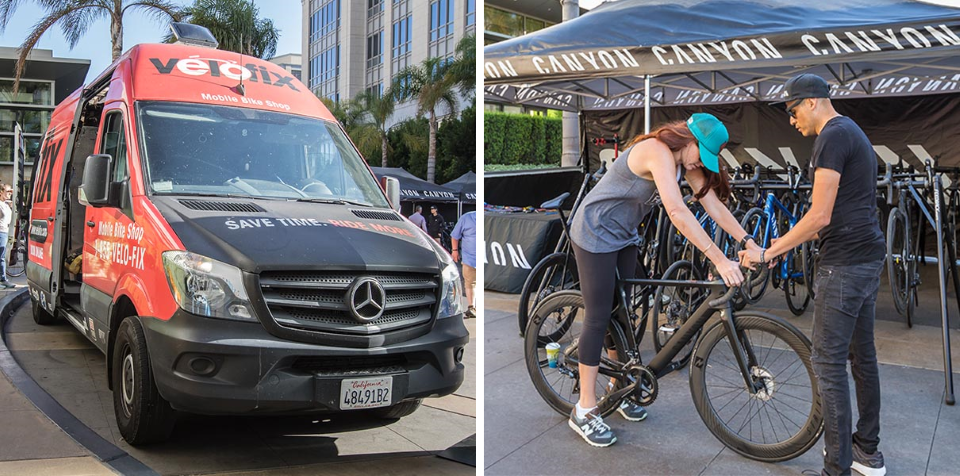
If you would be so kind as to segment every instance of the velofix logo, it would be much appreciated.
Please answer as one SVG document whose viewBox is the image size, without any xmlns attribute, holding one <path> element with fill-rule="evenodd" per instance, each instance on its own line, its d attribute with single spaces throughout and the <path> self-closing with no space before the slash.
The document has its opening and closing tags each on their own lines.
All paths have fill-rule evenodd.
<svg viewBox="0 0 960 476">
<path fill-rule="evenodd" d="M 278 87 L 286 86 L 295 91 L 300 92 L 293 83 L 294 78 L 290 76 L 284 76 L 272 71 L 268 71 L 266 67 L 249 63 L 245 66 L 225 60 L 208 58 L 189 58 L 185 59 L 173 58 L 164 61 L 158 58 L 149 58 L 151 62 L 160 74 L 171 74 L 174 69 L 185 75 L 194 76 L 208 75 L 217 78 L 223 76 L 230 79 L 240 81 L 258 82 Z"/>
</svg>

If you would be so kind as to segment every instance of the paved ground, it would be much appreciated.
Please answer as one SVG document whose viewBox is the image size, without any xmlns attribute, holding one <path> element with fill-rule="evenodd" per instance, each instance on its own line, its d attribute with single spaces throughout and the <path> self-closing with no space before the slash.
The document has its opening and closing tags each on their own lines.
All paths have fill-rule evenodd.
<svg viewBox="0 0 960 476">
<path fill-rule="evenodd" d="M 589 447 L 567 427 L 566 418 L 548 408 L 530 382 L 521 351 L 522 340 L 518 335 L 516 316 L 517 296 L 487 291 L 484 296 L 484 382 L 485 416 L 484 472 L 489 475 L 536 474 L 701 474 L 705 475 L 750 474 L 797 474 L 806 469 L 818 470 L 822 465 L 822 440 L 804 456 L 781 464 L 765 464 L 746 459 L 725 448 L 706 428 L 692 404 L 686 370 L 662 378 L 658 400 L 650 407 L 650 417 L 644 422 L 630 423 L 615 415 L 607 419 L 618 435 L 619 442 L 606 450 Z M 887 285 L 882 283 L 879 300 L 877 338 L 883 396 L 881 446 L 887 461 L 888 474 L 954 475 L 960 465 L 960 406 L 945 406 L 942 342 L 935 275 L 925 272 L 920 298 L 919 324 L 908 330 L 894 310 Z M 809 335 L 813 310 L 800 317 L 791 317 L 781 292 L 769 293 L 755 308 L 786 317 Z M 960 332 L 953 330 L 952 337 L 954 371 L 960 370 Z M 960 319 L 952 291 L 951 326 L 957 329 Z M 642 352 L 648 360 L 654 351 L 647 345 Z M 954 382 L 960 382 L 960 374 L 954 374 Z"/>
<path fill-rule="evenodd" d="M 118 438 L 110 391 L 106 388 L 104 356 L 67 323 L 45 327 L 35 325 L 27 305 L 15 312 L 5 331 L 10 351 L 0 358 L 11 356 L 48 393 L 90 429 L 160 474 L 216 474 L 299 475 L 337 472 L 341 474 L 475 474 L 475 468 L 435 456 L 439 453 L 476 432 L 476 340 L 472 338 L 463 359 L 467 370 L 463 386 L 452 396 L 426 400 L 424 406 L 412 415 L 389 425 L 374 417 L 342 418 L 257 418 L 182 416 L 170 443 L 134 449 Z M 0 474 L 112 474 L 90 451 L 80 446 L 39 412 L 5 377 L 0 378 Z M 476 320 L 467 320 L 467 327 L 474 336 Z"/>
</svg>

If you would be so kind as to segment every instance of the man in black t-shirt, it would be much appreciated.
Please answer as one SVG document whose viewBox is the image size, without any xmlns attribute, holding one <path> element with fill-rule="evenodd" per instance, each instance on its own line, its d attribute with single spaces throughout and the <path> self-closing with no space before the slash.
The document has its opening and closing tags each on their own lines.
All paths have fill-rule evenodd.
<svg viewBox="0 0 960 476">
<path fill-rule="evenodd" d="M 434 238 L 437 242 L 442 244 L 441 237 L 442 239 L 442 232 L 445 226 L 445 221 L 442 215 L 439 214 L 436 205 L 432 205 L 430 208 L 430 214 L 426 218 L 427 230 L 429 235 Z"/>
<path fill-rule="evenodd" d="M 811 208 L 791 230 L 765 250 L 740 252 L 741 263 L 746 267 L 767 263 L 810 240 L 820 238 L 820 255 L 814 284 L 815 296 L 812 362 L 817 379 L 823 408 L 825 451 L 823 472 L 828 475 L 850 475 L 852 468 L 867 476 L 882 476 L 885 472 L 882 454 L 878 451 L 879 437 L 880 390 L 874 335 L 876 301 L 885 254 L 885 245 L 876 214 L 877 161 L 873 148 L 863 131 L 850 119 L 837 113 L 829 98 L 829 85 L 821 77 L 811 74 L 802 74 L 787 81 L 785 101 L 791 124 L 804 136 L 816 136 L 810 166 L 813 187 Z M 856 433 L 852 434 L 852 415 L 846 367 L 848 356 L 851 361 L 859 412 Z"/>
</svg>

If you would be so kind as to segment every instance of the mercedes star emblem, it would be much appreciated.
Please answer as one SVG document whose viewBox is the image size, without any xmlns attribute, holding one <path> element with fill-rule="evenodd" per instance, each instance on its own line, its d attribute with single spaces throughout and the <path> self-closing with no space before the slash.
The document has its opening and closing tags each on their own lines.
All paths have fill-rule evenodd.
<svg viewBox="0 0 960 476">
<path fill-rule="evenodd" d="M 369 277 L 362 277 L 355 280 L 349 288 L 345 299 L 348 308 L 353 318 L 362 324 L 368 324 L 380 318 L 383 313 L 386 302 L 386 296 L 385 291 L 382 286 L 376 279 Z"/>
</svg>

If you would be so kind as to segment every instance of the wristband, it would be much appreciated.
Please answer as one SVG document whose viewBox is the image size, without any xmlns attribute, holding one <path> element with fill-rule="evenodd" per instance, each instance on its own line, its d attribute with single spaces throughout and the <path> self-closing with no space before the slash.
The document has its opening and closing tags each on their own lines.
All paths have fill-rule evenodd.
<svg viewBox="0 0 960 476">
<path fill-rule="evenodd" d="M 766 249 L 762 249 L 760 253 L 760 262 L 761 264 L 765 264 L 766 262 L 765 257 L 765 253 Z"/>
<path fill-rule="evenodd" d="M 748 240 L 752 240 L 756 241 L 755 237 L 751 234 L 747 233 L 740 241 L 741 249 L 746 249 Z"/>
</svg>

